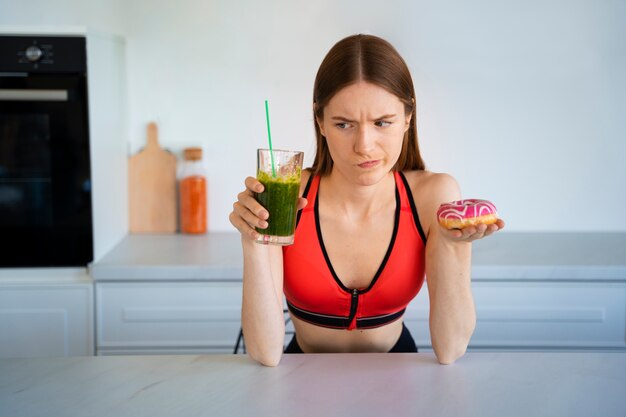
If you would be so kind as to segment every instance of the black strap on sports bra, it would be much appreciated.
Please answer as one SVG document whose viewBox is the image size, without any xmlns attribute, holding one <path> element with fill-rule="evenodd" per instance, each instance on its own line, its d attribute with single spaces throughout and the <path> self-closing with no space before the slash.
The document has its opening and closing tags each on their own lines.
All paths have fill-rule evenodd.
<svg viewBox="0 0 626 417">
<path fill-rule="evenodd" d="M 340 329 L 347 329 L 349 326 L 351 321 L 350 317 L 342 316 L 336 316 L 316 313 L 304 310 L 297 307 L 287 301 L 287 306 L 292 314 L 302 320 L 319 326 Z M 404 314 L 406 309 L 403 309 L 397 312 L 385 315 L 370 317 L 356 318 L 356 325 L 357 329 L 375 328 L 392 322 L 398 319 Z"/>
</svg>

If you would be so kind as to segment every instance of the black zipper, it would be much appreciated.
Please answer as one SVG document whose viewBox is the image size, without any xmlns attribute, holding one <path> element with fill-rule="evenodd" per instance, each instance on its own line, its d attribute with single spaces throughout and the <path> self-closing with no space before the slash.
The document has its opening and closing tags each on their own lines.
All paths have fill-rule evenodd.
<svg viewBox="0 0 626 417">
<path fill-rule="evenodd" d="M 350 313 L 348 321 L 348 328 L 352 322 L 352 321 L 356 315 L 358 304 L 359 289 L 353 289 L 352 292 L 351 302 Z"/>
</svg>

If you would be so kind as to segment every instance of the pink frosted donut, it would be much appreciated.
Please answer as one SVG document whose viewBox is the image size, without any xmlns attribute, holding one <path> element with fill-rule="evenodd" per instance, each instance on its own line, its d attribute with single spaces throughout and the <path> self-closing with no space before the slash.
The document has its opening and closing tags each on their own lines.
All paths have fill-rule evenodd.
<svg viewBox="0 0 626 417">
<path fill-rule="evenodd" d="M 497 209 L 490 201 L 477 199 L 467 199 L 441 204 L 437 212 L 438 220 L 440 224 L 448 229 L 461 229 L 470 226 L 475 226 L 479 224 L 494 224 L 497 220 Z"/>
</svg>

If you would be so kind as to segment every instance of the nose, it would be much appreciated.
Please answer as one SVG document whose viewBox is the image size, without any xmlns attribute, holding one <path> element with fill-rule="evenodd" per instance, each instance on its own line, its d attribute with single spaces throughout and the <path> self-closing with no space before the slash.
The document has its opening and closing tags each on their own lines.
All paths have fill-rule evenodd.
<svg viewBox="0 0 626 417">
<path fill-rule="evenodd" d="M 368 154 L 374 147 L 374 132 L 371 131 L 368 126 L 362 126 L 357 130 L 354 146 L 354 151 L 359 154 Z"/>
</svg>

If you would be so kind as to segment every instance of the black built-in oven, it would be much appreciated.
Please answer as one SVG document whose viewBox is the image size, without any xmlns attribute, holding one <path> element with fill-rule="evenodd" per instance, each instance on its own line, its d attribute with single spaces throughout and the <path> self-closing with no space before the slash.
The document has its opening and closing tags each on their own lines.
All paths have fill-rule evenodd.
<svg viewBox="0 0 626 417">
<path fill-rule="evenodd" d="M 91 188 L 87 90 L 86 39 L 79 36 L 0 36 L 0 267 L 86 266 L 93 258 Z"/>
</svg>

